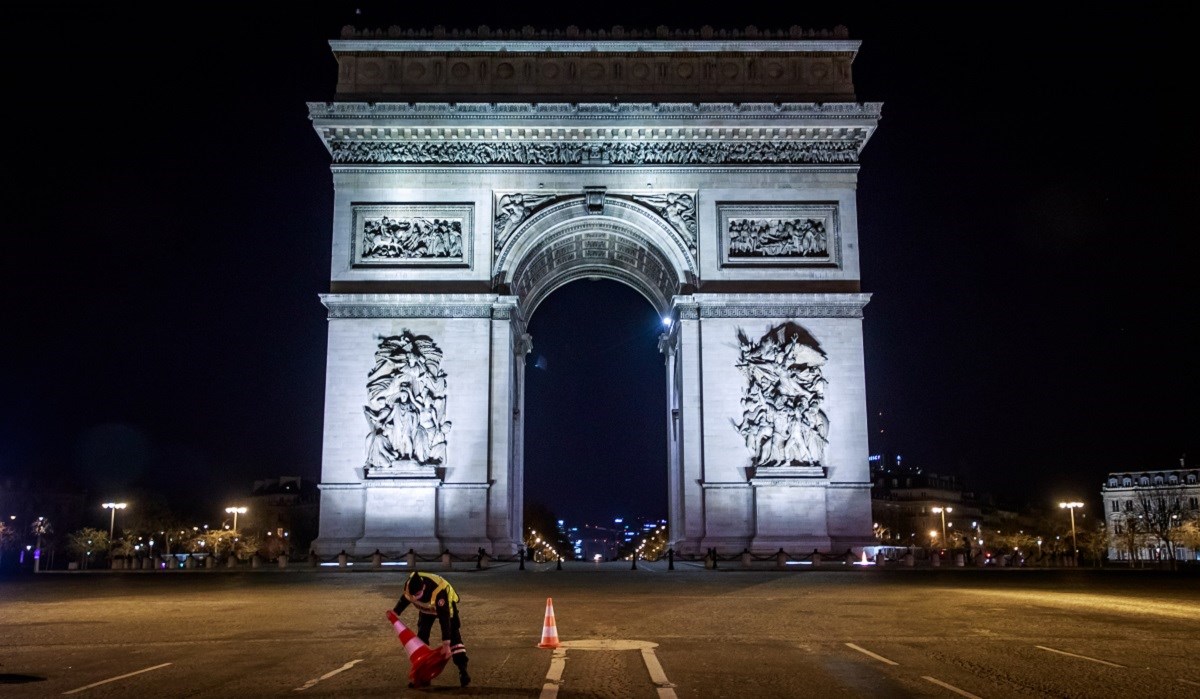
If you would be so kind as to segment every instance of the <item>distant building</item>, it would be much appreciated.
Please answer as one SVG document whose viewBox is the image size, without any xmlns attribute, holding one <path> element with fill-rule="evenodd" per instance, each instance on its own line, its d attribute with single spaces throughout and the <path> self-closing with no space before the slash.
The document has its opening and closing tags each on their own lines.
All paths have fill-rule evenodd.
<svg viewBox="0 0 1200 699">
<path fill-rule="evenodd" d="M 1181 458 L 1180 468 L 1169 470 L 1113 472 L 1108 475 L 1101 491 L 1109 540 L 1109 560 L 1114 561 L 1160 561 L 1167 558 L 1166 542 L 1155 531 L 1162 532 L 1164 527 L 1175 527 L 1200 518 L 1200 468 L 1187 468 Z M 1174 553 L 1177 560 L 1200 560 L 1200 550 L 1179 545 Z"/>
<path fill-rule="evenodd" d="M 901 455 L 872 455 L 869 460 L 872 479 L 872 510 L 874 531 L 883 546 L 961 550 L 970 549 L 973 553 L 990 550 L 993 546 L 988 541 L 988 532 L 1023 526 L 1017 513 L 1003 510 L 986 497 L 980 497 L 963 486 L 956 476 L 926 472 L 921 468 L 906 463 Z"/>
<path fill-rule="evenodd" d="M 294 476 L 255 481 L 248 503 L 247 517 L 254 526 L 273 536 L 284 536 L 290 541 L 292 551 L 297 555 L 306 554 L 312 541 L 316 538 L 319 519 L 320 492 L 315 482 Z"/>
</svg>

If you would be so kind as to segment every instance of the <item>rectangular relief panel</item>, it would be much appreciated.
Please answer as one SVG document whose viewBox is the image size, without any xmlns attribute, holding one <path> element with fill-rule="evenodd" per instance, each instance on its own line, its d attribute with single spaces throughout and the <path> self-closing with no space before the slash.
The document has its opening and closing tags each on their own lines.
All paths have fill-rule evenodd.
<svg viewBox="0 0 1200 699">
<path fill-rule="evenodd" d="M 353 269 L 454 267 L 469 268 L 473 265 L 471 252 L 474 236 L 473 204 L 467 203 L 356 203 L 352 205 L 351 264 Z"/>
<path fill-rule="evenodd" d="M 836 202 L 717 202 L 720 267 L 803 267 L 840 268 L 841 264 L 838 207 Z"/>
</svg>

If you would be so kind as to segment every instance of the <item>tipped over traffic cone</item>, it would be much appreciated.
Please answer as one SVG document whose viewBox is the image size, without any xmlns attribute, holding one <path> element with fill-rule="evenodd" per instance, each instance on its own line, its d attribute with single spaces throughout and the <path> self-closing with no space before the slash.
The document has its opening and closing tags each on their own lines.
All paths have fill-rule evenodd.
<svg viewBox="0 0 1200 699">
<path fill-rule="evenodd" d="M 539 648 L 553 649 L 559 647 L 559 642 L 554 613 L 552 599 L 547 597 L 544 624 L 541 641 L 538 645 Z"/>
<path fill-rule="evenodd" d="M 425 643 L 399 619 L 393 610 L 388 610 L 386 614 L 389 621 L 397 633 L 400 641 L 404 646 L 409 658 L 411 666 L 409 674 L 410 686 L 418 687 L 427 686 L 441 673 L 450 658 L 441 648 L 434 650 Z"/>
</svg>

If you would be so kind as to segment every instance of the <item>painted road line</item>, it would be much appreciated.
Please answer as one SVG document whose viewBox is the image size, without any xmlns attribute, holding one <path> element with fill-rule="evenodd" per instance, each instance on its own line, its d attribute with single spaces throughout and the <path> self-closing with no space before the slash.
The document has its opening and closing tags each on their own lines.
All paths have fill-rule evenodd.
<svg viewBox="0 0 1200 699">
<path fill-rule="evenodd" d="M 1200 683 L 1181 678 L 1179 678 L 1178 681 L 1184 684 L 1200 687 Z"/>
<path fill-rule="evenodd" d="M 598 651 L 624 651 L 635 650 L 639 651 L 648 671 L 651 680 L 656 686 L 657 696 L 661 699 L 676 699 L 673 685 L 666 676 L 654 652 L 658 644 L 653 642 L 630 640 L 608 639 L 590 639 L 564 642 L 554 651 L 540 699 L 556 699 L 565 664 L 567 650 Z"/>
<path fill-rule="evenodd" d="M 97 682 L 62 693 L 66 695 L 77 693 L 108 683 L 121 680 L 127 678 L 162 668 L 173 664 L 168 662 L 129 673 Z"/>
<path fill-rule="evenodd" d="M 566 648 L 561 646 L 553 650 L 549 671 L 546 676 L 546 681 L 541 692 L 540 699 L 556 699 L 558 692 L 558 688 L 565 668 L 566 652 Z"/>
<path fill-rule="evenodd" d="M 1080 655 L 1044 646 L 1036 645 L 1035 647 L 1046 651 L 1056 653 L 1067 656 L 1085 660 L 1113 667 L 1124 668 L 1125 666 L 1107 661 L 1082 655 Z"/>
<path fill-rule="evenodd" d="M 327 673 L 315 679 L 311 679 L 302 686 L 294 689 L 297 692 L 306 690 L 317 684 L 321 681 L 328 679 L 338 674 L 351 668 L 355 665 L 363 661 L 363 659 L 355 659 L 334 670 Z"/>
<path fill-rule="evenodd" d="M 930 676 L 922 676 L 922 678 L 930 682 L 969 699 L 982 699 L 980 697 Z"/>
<path fill-rule="evenodd" d="M 661 699 L 675 699 L 674 685 L 667 678 L 652 648 L 642 648 L 641 654 L 650 676 L 652 682 L 656 684 L 658 695 Z"/>
<path fill-rule="evenodd" d="M 845 643 L 846 646 L 863 654 L 887 664 L 895 666 L 899 665 L 899 663 L 872 652 L 852 643 Z"/>
</svg>

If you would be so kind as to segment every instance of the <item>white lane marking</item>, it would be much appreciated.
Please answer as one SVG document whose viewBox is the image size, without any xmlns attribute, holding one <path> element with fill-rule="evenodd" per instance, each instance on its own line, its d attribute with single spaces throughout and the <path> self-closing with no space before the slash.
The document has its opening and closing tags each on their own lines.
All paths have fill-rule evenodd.
<svg viewBox="0 0 1200 699">
<path fill-rule="evenodd" d="M 874 653 L 855 644 L 851 643 L 845 643 L 846 646 L 857 651 L 882 662 L 893 666 L 900 665 L 896 662 Z"/>
<path fill-rule="evenodd" d="M 171 665 L 172 663 L 168 662 L 154 666 L 97 682 L 62 693 L 66 695 L 77 693 L 101 685 L 155 670 Z"/>
<path fill-rule="evenodd" d="M 1067 656 L 1086 660 L 1113 667 L 1124 668 L 1125 666 L 1091 657 L 1072 653 L 1044 646 L 1036 645 L 1035 647 L 1046 651 L 1056 653 Z"/>
<path fill-rule="evenodd" d="M 981 699 L 981 697 L 960 689 L 954 686 L 929 676 L 922 676 L 922 678 L 928 681 L 969 699 Z"/>
<path fill-rule="evenodd" d="M 622 651 L 635 650 L 639 651 L 646 666 L 651 680 L 656 686 L 657 696 L 661 699 L 676 699 L 673 685 L 666 676 L 653 650 L 659 644 L 645 641 L 610 639 L 592 639 L 565 642 L 560 644 L 553 652 L 551 664 L 539 699 L 556 699 L 563 672 L 565 667 L 567 649 L 594 651 Z"/>
<path fill-rule="evenodd" d="M 358 663 L 363 662 L 363 659 L 355 659 L 334 670 L 331 671 L 315 679 L 311 679 L 302 686 L 294 689 L 293 691 L 303 691 L 316 685 L 321 681 L 328 679 L 338 674 L 351 668 Z"/>
<path fill-rule="evenodd" d="M 657 692 L 660 699 L 675 699 L 674 685 L 667 678 L 653 650 L 649 648 L 643 648 L 640 652 L 645 663 L 651 679 L 657 686 Z"/>
<path fill-rule="evenodd" d="M 566 648 L 561 646 L 553 650 L 550 667 L 546 676 L 546 681 L 541 692 L 540 699 L 556 699 L 558 692 L 558 687 L 565 667 L 566 653 Z"/>
<path fill-rule="evenodd" d="M 1178 678 L 1178 681 L 1185 684 L 1200 687 L 1200 683 L 1195 682 L 1181 678 Z"/>
</svg>

